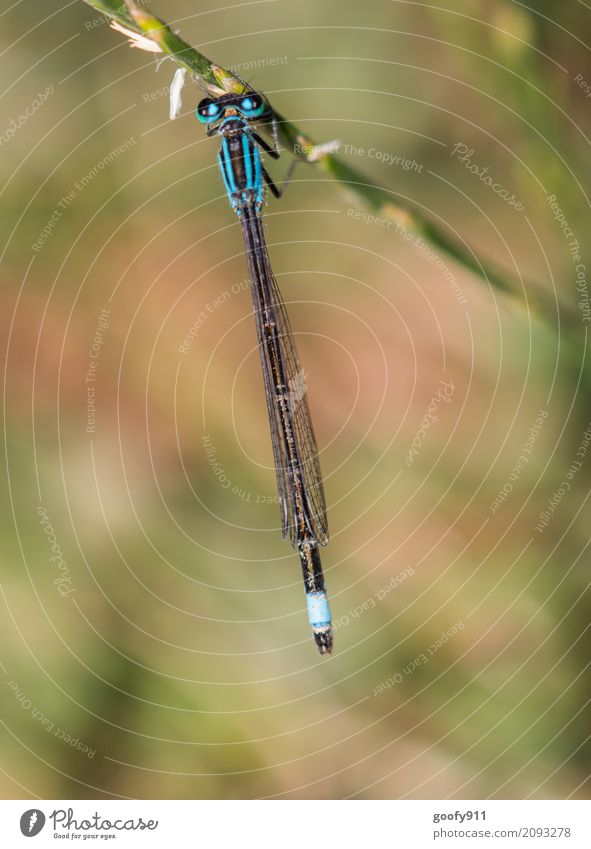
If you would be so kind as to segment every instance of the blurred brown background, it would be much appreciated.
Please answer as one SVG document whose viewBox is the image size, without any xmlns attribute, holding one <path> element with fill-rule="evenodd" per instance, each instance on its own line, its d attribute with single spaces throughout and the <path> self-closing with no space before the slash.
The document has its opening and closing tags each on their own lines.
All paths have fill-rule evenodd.
<svg viewBox="0 0 591 849">
<path fill-rule="evenodd" d="M 167 94 L 175 66 L 130 49 L 86 4 L 24 1 L 2 11 L 0 142 L 6 485 L 3 496 L 0 650 L 1 789 L 3 797 L 284 798 L 587 798 L 589 793 L 589 490 L 591 455 L 583 443 L 590 413 L 584 285 L 577 290 L 576 265 L 591 265 L 587 247 L 591 63 L 586 39 L 591 13 L 583 4 L 489 2 L 421 3 L 263 0 L 244 4 L 152 0 L 150 9 L 168 19 L 188 41 L 264 90 L 279 110 L 319 140 L 340 139 L 345 158 L 400 199 L 409 198 L 484 256 L 558 297 L 576 319 L 540 318 L 448 260 L 447 267 L 394 227 L 362 220 L 355 198 L 303 165 L 284 200 L 268 204 L 267 232 L 272 260 L 296 332 L 321 452 L 332 536 L 323 556 L 337 629 L 333 658 L 321 661 L 309 636 L 297 556 L 280 537 L 274 475 L 241 238 L 217 172 L 216 149 L 192 114 L 201 93 L 188 85 L 181 118 L 169 122 Z M 566 238 L 547 199 L 554 194 L 574 236 Z M 568 241 L 578 238 L 582 259 L 573 263 Z M 466 165 L 487 169 L 498 192 Z M 545 526 L 539 516 L 564 487 Z M 523 209 L 500 197 L 504 188 Z M 288 156 L 272 172 L 284 174 Z"/>
</svg>

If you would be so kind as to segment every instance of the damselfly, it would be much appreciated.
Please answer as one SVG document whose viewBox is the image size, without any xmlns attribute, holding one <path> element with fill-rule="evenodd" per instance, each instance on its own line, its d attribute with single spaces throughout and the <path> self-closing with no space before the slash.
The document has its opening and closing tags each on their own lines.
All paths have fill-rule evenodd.
<svg viewBox="0 0 591 849">
<path fill-rule="evenodd" d="M 196 115 L 207 127 L 208 136 L 217 134 L 222 138 L 218 161 L 230 202 L 241 224 L 251 283 L 251 287 L 281 510 L 282 535 L 299 551 L 307 600 L 308 617 L 320 654 L 330 653 L 332 648 L 332 627 L 318 546 L 327 544 L 328 536 L 325 501 L 317 448 L 311 421 L 303 376 L 285 306 L 272 271 L 265 241 L 262 218 L 266 184 L 274 196 L 280 198 L 290 176 L 279 189 L 262 165 L 260 149 L 276 160 L 279 156 L 276 128 L 272 112 L 262 96 L 252 91 L 239 96 L 232 94 L 201 100 Z M 272 123 L 276 145 L 269 145 L 253 128 L 258 123 Z"/>
</svg>

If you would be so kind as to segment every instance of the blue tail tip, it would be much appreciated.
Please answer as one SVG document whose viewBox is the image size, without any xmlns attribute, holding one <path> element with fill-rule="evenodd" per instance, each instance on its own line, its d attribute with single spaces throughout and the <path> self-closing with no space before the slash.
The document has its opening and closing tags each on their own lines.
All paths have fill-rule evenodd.
<svg viewBox="0 0 591 849">
<path fill-rule="evenodd" d="M 331 617 L 328 601 L 325 592 L 316 592 L 307 594 L 307 603 L 308 617 L 314 636 L 315 641 L 321 655 L 322 654 L 330 654 L 332 651 L 333 640 L 332 636 Z"/>
</svg>

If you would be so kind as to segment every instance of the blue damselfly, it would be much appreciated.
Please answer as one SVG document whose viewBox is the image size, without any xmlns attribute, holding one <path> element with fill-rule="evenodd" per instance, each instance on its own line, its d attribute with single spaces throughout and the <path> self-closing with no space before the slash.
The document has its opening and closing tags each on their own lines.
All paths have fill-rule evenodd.
<svg viewBox="0 0 591 849">
<path fill-rule="evenodd" d="M 275 185 L 261 162 L 261 150 L 274 159 L 279 157 L 276 127 L 271 109 L 261 95 L 251 91 L 241 95 L 231 94 L 201 100 L 196 112 L 198 119 L 206 125 L 208 136 L 218 135 L 222 138 L 218 161 L 230 202 L 241 224 L 249 272 L 278 488 L 280 498 L 282 533 L 299 552 L 307 600 L 308 617 L 320 654 L 330 653 L 332 648 L 332 627 L 318 546 L 327 544 L 328 536 L 325 501 L 316 442 L 312 426 L 303 377 L 285 306 L 271 268 L 264 235 L 262 216 L 266 184 L 275 197 L 280 197 L 289 179 L 289 173 L 281 189 Z M 275 146 L 268 144 L 254 129 L 255 125 L 267 123 L 273 126 Z"/>
</svg>

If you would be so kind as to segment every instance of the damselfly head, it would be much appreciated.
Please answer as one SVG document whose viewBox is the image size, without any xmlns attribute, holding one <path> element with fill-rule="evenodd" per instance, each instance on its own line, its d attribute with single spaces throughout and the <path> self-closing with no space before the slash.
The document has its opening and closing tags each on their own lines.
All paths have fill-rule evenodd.
<svg viewBox="0 0 591 849">
<path fill-rule="evenodd" d="M 206 98 L 199 103 L 196 112 L 196 116 L 204 124 L 214 124 L 220 121 L 225 117 L 239 115 L 247 120 L 254 120 L 259 118 L 269 111 L 267 105 L 261 96 L 253 92 L 243 95 L 230 94 L 215 98 Z"/>
</svg>

